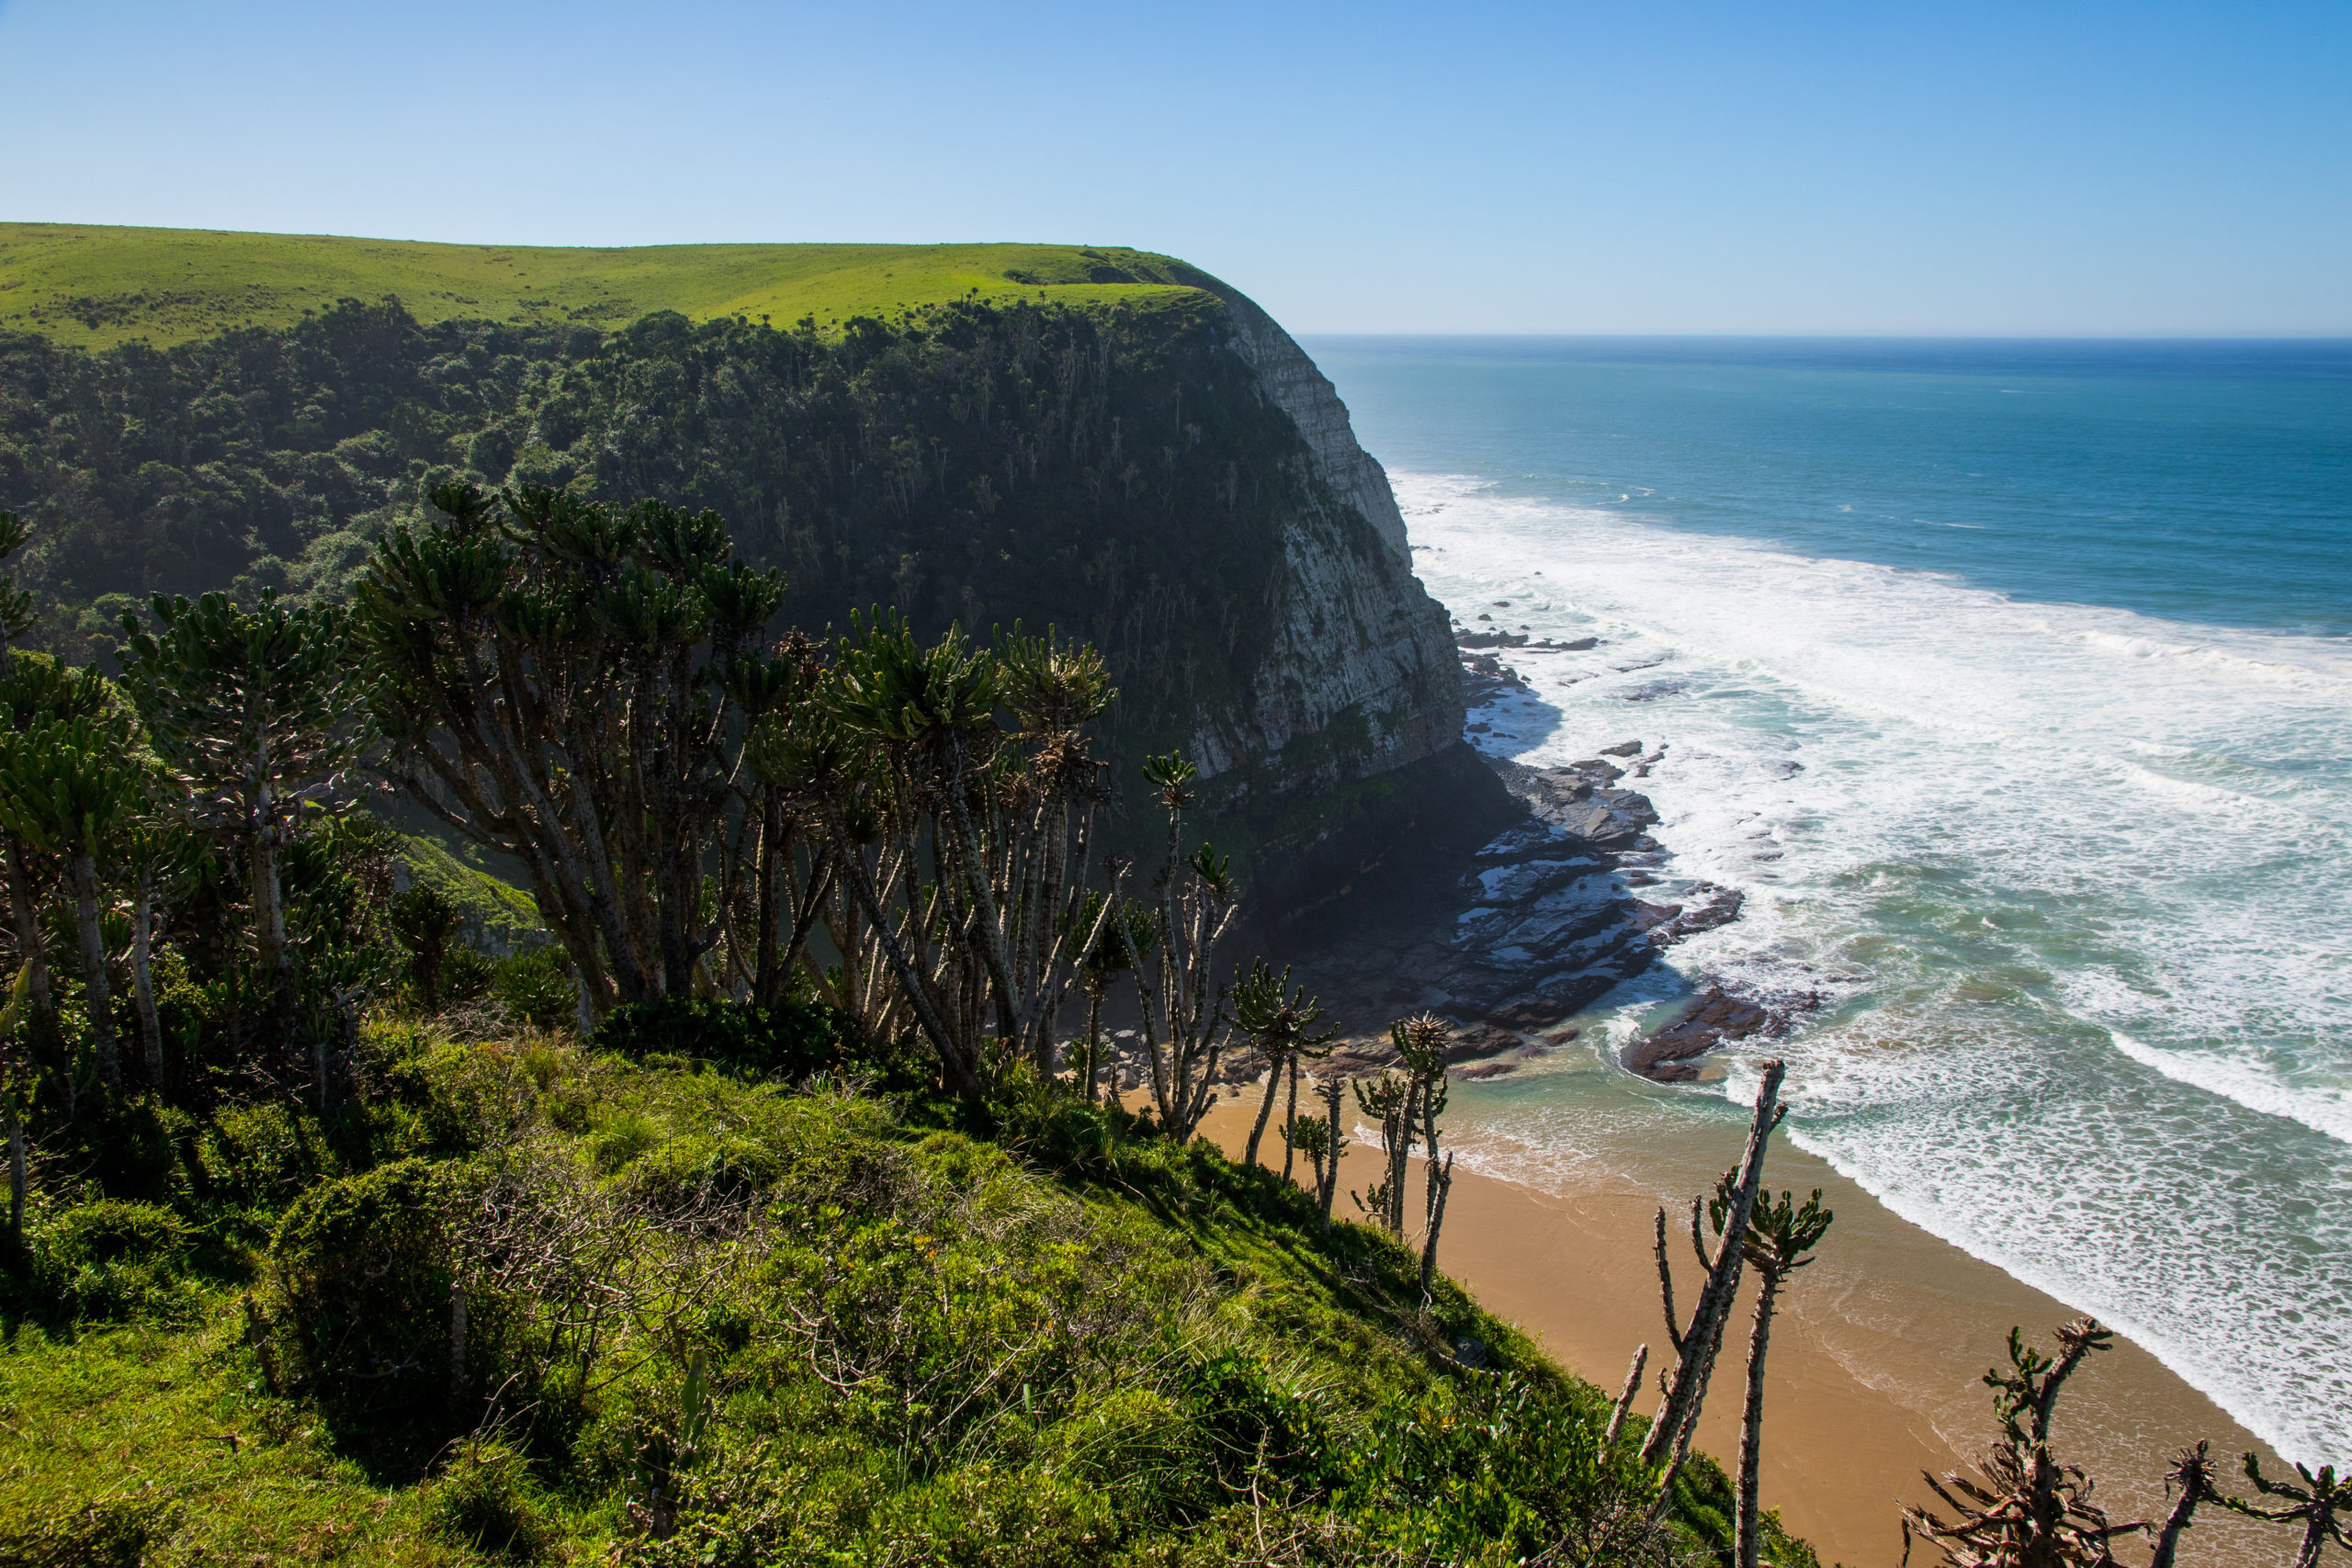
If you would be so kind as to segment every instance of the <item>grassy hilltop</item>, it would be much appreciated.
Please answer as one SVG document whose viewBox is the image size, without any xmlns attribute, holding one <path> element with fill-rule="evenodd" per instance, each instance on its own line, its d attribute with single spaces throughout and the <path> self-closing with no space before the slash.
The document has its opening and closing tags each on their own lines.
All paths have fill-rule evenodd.
<svg viewBox="0 0 2352 1568">
<path fill-rule="evenodd" d="M 141 338 L 161 348 L 243 327 L 285 328 L 344 298 L 399 297 L 421 322 L 464 318 L 546 323 L 576 321 L 608 328 L 663 310 L 698 321 L 736 316 L 784 324 L 811 315 L 822 323 L 971 298 L 1000 303 L 1046 293 L 1060 303 L 1162 302 L 1194 295 L 1190 269 L 1168 257 L 1126 248 L 1007 243 L 910 245 L 838 243 L 675 245 L 611 248 L 468 245 L 325 236 L 35 223 L 0 223 L 0 330 L 35 333 L 60 344 L 101 349 Z"/>
</svg>

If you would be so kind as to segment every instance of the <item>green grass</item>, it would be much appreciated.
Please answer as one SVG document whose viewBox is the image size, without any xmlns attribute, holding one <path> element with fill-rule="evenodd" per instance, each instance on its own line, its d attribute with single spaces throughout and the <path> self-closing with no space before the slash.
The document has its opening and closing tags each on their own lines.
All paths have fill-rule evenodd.
<svg viewBox="0 0 2352 1568">
<path fill-rule="evenodd" d="M 463 245 L 358 238 L 36 223 L 0 223 L 0 329 L 34 333 L 63 344 L 99 349 L 139 338 L 162 347 L 246 326 L 283 327 L 340 298 L 399 297 L 421 321 L 466 317 L 554 321 L 571 319 L 605 328 L 665 309 L 699 320 L 735 315 L 783 324 L 811 315 L 822 325 L 973 296 L 999 301 L 1045 293 L 1061 303 L 1161 302 L 1184 298 L 1210 280 L 1172 258 L 1128 249 L 1035 244 L 719 244 L 605 248 Z"/>
<path fill-rule="evenodd" d="M 471 1561 L 473 1555 L 429 1535 L 423 1527 L 415 1489 L 372 1484 L 356 1464 L 334 1452 L 320 1425 L 300 1408 L 262 1390 L 240 1342 L 234 1306 L 225 1306 L 197 1329 L 141 1325 L 53 1338 L 21 1324 L 0 1352 L 0 1425 L 9 1440 L 0 1465 L 0 1540 L 12 1561 L 139 1562 L 141 1550 L 169 1542 L 178 1562 L 329 1561 L 348 1556 L 372 1562 L 422 1566 Z"/>
<path fill-rule="evenodd" d="M 489 871 L 465 863 L 436 840 L 418 834 L 404 834 L 401 855 L 414 879 L 436 888 L 457 907 L 465 919 L 468 939 L 500 955 L 539 945 L 549 938 L 531 896 Z"/>
</svg>

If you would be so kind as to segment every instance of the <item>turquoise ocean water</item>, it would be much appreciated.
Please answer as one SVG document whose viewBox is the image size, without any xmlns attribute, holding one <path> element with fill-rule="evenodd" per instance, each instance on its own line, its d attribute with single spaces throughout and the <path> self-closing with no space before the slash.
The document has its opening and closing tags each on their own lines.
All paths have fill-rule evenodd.
<svg viewBox="0 0 2352 1568">
<path fill-rule="evenodd" d="M 1610 999 L 1579 1059 L 1467 1098 L 1464 1108 L 1525 1148 L 1568 1162 L 1637 1142 L 1645 1119 L 1727 1114 L 1746 1075 L 1690 1090 L 1634 1086 L 1599 1067 L 1607 1048 L 1700 974 L 1820 1004 L 1776 1050 L 1791 1060 L 1794 1136 L 1912 1221 L 2129 1333 L 2291 1458 L 2352 1461 L 2352 344 L 1321 338 L 1307 341 L 1398 489 L 1425 582 L 1460 616 L 1600 646 L 1516 660 L 1534 685 L 1479 742 L 1533 761 L 1566 761 L 1634 737 L 1668 750 L 1647 781 L 1678 873 L 1744 887 L 1747 917 L 1673 951 L 1673 969 Z"/>
</svg>

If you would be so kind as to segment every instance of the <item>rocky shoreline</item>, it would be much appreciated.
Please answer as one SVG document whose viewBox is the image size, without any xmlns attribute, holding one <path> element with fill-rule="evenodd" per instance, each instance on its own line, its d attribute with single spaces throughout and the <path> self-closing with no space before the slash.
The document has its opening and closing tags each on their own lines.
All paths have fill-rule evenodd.
<svg viewBox="0 0 2352 1568">
<path fill-rule="evenodd" d="M 1576 1018 L 1620 984 L 1647 972 L 1674 943 L 1739 918 L 1740 890 L 1674 877 L 1671 852 L 1652 836 L 1658 814 L 1634 784 L 1667 756 L 1667 746 L 1629 739 L 1566 767 L 1538 767 L 1481 754 L 1510 798 L 1501 829 L 1473 846 L 1397 868 L 1333 909 L 1311 939 L 1283 955 L 1326 1003 L 1343 1034 L 1327 1070 L 1363 1075 L 1388 1065 L 1387 1022 L 1408 1011 L 1430 1010 L 1456 1025 L 1452 1056 L 1463 1078 L 1500 1077 L 1577 1039 Z M 1657 1081 L 1690 1081 L 1702 1076 L 1696 1059 L 1727 1042 L 1785 1029 L 1791 1010 L 1777 1002 L 1748 998 L 1702 976 L 1689 1004 L 1671 1022 L 1623 1048 L 1617 1058 L 1626 1069 Z M 1530 692 L 1529 683 L 1496 650 L 1584 651 L 1596 639 L 1561 645 L 1507 631 L 1457 628 L 1472 738 L 1490 731 L 1500 703 Z M 1255 1070 L 1247 1061 L 1234 1064 L 1242 1077 Z M 1673 885 L 1670 900 L 1650 890 Z"/>
<path fill-rule="evenodd" d="M 1388 1024 L 1409 1012 L 1432 1011 L 1453 1023 L 1453 1074 L 1470 1080 L 1504 1076 L 1579 1038 L 1578 1016 L 1619 985 L 1649 971 L 1676 942 L 1738 919 L 1744 899 L 1738 889 L 1674 876 L 1671 852 L 1652 835 L 1658 813 L 1634 784 L 1666 757 L 1668 747 L 1629 739 L 1566 767 L 1537 767 L 1478 752 L 1487 798 L 1462 800 L 1458 820 L 1424 823 L 1405 850 L 1366 863 L 1304 917 L 1267 934 L 1265 948 L 1325 1004 L 1340 1042 L 1317 1072 L 1366 1077 L 1391 1064 Z M 1676 1018 L 1618 1051 L 1621 1066 L 1657 1082 L 1694 1081 L 1702 1075 L 1698 1059 L 1729 1041 L 1781 1032 L 1794 1009 L 1783 998 L 1753 998 L 1703 975 Z M 1531 691 L 1527 681 L 1489 649 L 1582 651 L 1582 647 L 1458 627 L 1470 737 L 1489 732 L 1499 703 Z M 1263 1064 L 1246 1049 L 1229 1056 L 1220 1076 L 1237 1087 L 1260 1077 Z M 1121 1079 L 1136 1088 L 1145 1064 L 1122 1059 Z"/>
</svg>

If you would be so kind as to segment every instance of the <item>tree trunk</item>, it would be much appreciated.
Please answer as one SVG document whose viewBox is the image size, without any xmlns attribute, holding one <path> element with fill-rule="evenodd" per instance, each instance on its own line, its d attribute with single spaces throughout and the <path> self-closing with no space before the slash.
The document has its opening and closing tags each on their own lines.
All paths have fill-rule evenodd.
<svg viewBox="0 0 2352 1568">
<path fill-rule="evenodd" d="M 449 1302 L 448 1385 L 452 1402 L 462 1400 L 467 1390 L 468 1317 L 464 1289 L 461 1281 L 452 1281 Z"/>
<path fill-rule="evenodd" d="M 1421 1294 L 1425 1309 L 1429 1301 L 1436 1270 L 1437 1249 L 1447 1198 L 1450 1193 L 1453 1156 L 1449 1151 L 1441 1165 L 1433 1161 L 1430 1166 L 1432 1194 L 1426 1233 L 1424 1237 L 1419 1280 Z"/>
<path fill-rule="evenodd" d="M 134 908 L 130 963 L 133 992 L 147 1078 L 151 1092 L 162 1093 L 164 1069 L 162 1032 L 154 998 L 152 973 L 152 931 L 153 920 L 153 872 L 152 867 L 141 867 Z"/>
<path fill-rule="evenodd" d="M 112 1021 L 110 988 L 107 974 L 97 879 L 94 856 L 85 852 L 74 852 L 69 862 L 86 1010 L 101 1077 L 110 1089 L 119 1092 L 123 1087 L 120 1063 Z"/>
<path fill-rule="evenodd" d="M 1739 1450 L 1736 1510 L 1736 1568 L 1758 1568 L 1760 1546 L 1758 1499 L 1761 1430 L 1767 1349 L 1776 1295 L 1781 1281 L 1778 1272 L 1759 1269 L 1759 1292 L 1754 1316 Z"/>
<path fill-rule="evenodd" d="M 1244 1164 L 1253 1168 L 1257 1165 L 1261 1136 L 1268 1123 L 1283 1077 L 1283 1062 L 1277 1056 L 1270 1058 L 1268 1081 L 1260 1109 L 1245 1147 Z"/>
<path fill-rule="evenodd" d="M 255 836 L 249 852 L 249 891 L 259 966 L 273 991 L 282 988 L 289 964 L 276 843 L 266 825 Z"/>
<path fill-rule="evenodd" d="M 1690 1325 L 1678 1336 L 1679 1360 L 1674 1376 L 1640 1454 L 1644 1464 L 1657 1465 L 1686 1445 L 1694 1427 L 1739 1280 L 1753 1206 L 1761 1185 L 1763 1158 L 1770 1137 L 1783 1113 L 1777 1098 L 1785 1075 L 1784 1063 L 1772 1059 L 1763 1064 L 1763 1075 L 1752 1117 L 1749 1134 L 1716 1258 L 1693 1309 Z"/>
<path fill-rule="evenodd" d="M 1283 1175 L 1285 1184 L 1294 1180 L 1295 1149 L 1293 1139 L 1296 1125 L 1299 1064 L 1296 1056 L 1293 1055 L 1287 1064 L 1287 1095 L 1283 1130 L 1285 1150 Z"/>
<path fill-rule="evenodd" d="M 1613 1406 L 1602 1446 L 1604 1450 L 1613 1450 L 1639 1391 L 1642 1374 L 1647 1360 L 1648 1346 L 1644 1344 L 1638 1347 L 1631 1363 L 1626 1380 Z"/>
<path fill-rule="evenodd" d="M 10 1184 L 10 1241 L 13 1248 L 20 1252 L 23 1245 L 23 1220 L 27 1185 L 27 1164 L 21 1111 L 11 1093 L 9 1100 L 7 1134 Z"/>
<path fill-rule="evenodd" d="M 1324 1088 L 1323 1096 L 1327 1108 L 1327 1141 L 1323 1167 L 1318 1172 L 1318 1203 L 1322 1234 L 1328 1235 L 1330 1231 L 1335 1197 L 1339 1182 L 1339 1168 L 1342 1150 L 1340 1119 L 1344 1083 L 1335 1076 Z"/>
<path fill-rule="evenodd" d="M 2175 1568 L 2179 1537 L 2190 1524 L 2194 1511 L 2202 1499 L 2195 1486 L 2186 1486 L 2175 1502 L 2173 1508 L 2162 1526 L 2148 1568 Z"/>
<path fill-rule="evenodd" d="M 1084 1067 L 1084 1101 L 1091 1106 L 1099 1103 L 1100 1045 L 1101 1042 L 1100 1024 L 1104 991 L 1100 985 L 1089 984 L 1086 988 L 1088 999 L 1088 1010 Z"/>
<path fill-rule="evenodd" d="M 11 920 L 18 949 L 19 961 L 28 967 L 28 1000 L 38 1032 L 52 1039 L 57 1030 L 54 1005 L 27 862 L 28 851 L 22 841 L 11 837 L 6 839 L 6 868 Z"/>
</svg>

